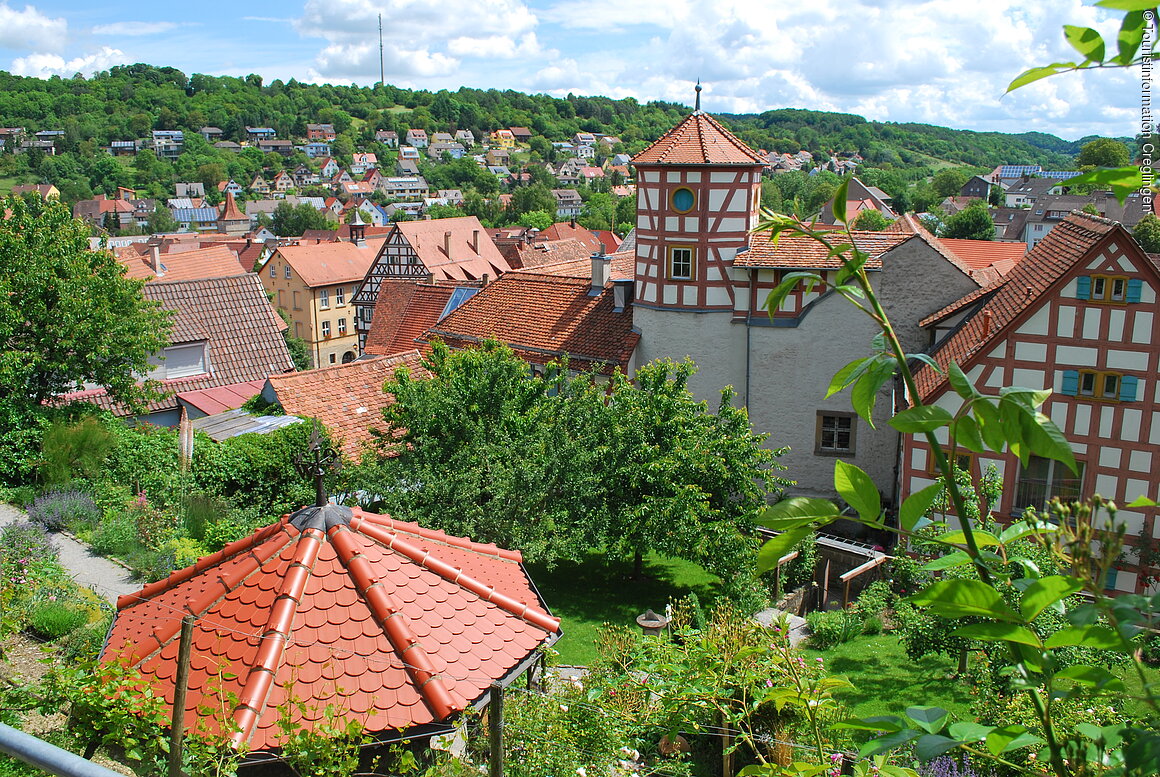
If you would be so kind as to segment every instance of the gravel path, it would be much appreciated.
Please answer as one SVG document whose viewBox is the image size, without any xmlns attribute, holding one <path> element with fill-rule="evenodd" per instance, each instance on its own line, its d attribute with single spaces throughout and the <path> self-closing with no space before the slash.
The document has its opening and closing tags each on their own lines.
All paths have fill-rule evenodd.
<svg viewBox="0 0 1160 777">
<path fill-rule="evenodd" d="M 59 551 L 60 561 L 62 565 L 79 585 L 92 589 L 99 595 L 114 604 L 119 596 L 140 590 L 141 584 L 131 580 L 128 570 L 102 557 L 93 555 L 87 546 L 66 535 L 55 533 L 51 535 Z M 24 511 L 0 502 L 0 527 L 24 518 Z"/>
</svg>

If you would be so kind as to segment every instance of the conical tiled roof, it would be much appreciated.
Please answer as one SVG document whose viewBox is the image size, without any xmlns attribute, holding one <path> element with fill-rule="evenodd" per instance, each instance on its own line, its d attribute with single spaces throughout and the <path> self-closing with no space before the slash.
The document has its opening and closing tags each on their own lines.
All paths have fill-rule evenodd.
<svg viewBox="0 0 1160 777">
<path fill-rule="evenodd" d="M 221 215 L 219 220 L 224 221 L 249 221 L 248 217 L 237 207 L 236 201 L 232 191 L 227 191 Z"/>
<path fill-rule="evenodd" d="M 635 157 L 632 161 L 634 165 L 649 164 L 668 164 L 679 165 L 702 164 L 729 165 L 764 165 L 766 161 L 708 114 L 698 111 L 691 114 L 680 123 Z"/>
<path fill-rule="evenodd" d="M 489 687 L 559 634 L 559 621 L 547 611 L 522 567 L 520 554 L 351 508 L 330 505 L 303 509 L 136 593 L 122 598 L 101 660 L 126 660 L 158 684 L 157 691 L 172 704 L 182 617 L 196 615 L 186 718 L 187 727 L 199 720 L 198 707 L 221 708 L 221 699 L 237 697 L 231 712 L 237 731 L 225 727 L 235 745 L 256 751 L 280 745 L 279 708 L 291 697 L 305 701 L 304 726 L 338 711 L 350 715 L 371 732 L 406 729 L 448 719 L 485 695 Z"/>
</svg>

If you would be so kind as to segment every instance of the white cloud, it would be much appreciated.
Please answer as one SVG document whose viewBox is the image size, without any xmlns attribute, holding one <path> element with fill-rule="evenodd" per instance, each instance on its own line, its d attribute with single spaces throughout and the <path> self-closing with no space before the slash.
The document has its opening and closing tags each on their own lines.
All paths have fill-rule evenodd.
<svg viewBox="0 0 1160 777">
<path fill-rule="evenodd" d="M 396 81 L 435 76 L 445 76 L 449 88 L 458 74 L 462 58 L 508 60 L 518 57 L 532 58 L 545 56 L 535 35 L 536 17 L 521 0 L 493 0 L 484 4 L 474 0 L 447 0 L 441 3 L 417 0 L 306 0 L 302 16 L 294 21 L 295 27 L 302 36 L 323 38 L 329 44 L 318 53 L 312 73 L 317 77 L 370 81 L 378 78 L 378 20 L 381 13 L 387 79 Z"/>
<path fill-rule="evenodd" d="M 105 46 L 98 52 L 75 58 L 66 61 L 62 56 L 50 53 L 37 53 L 15 59 L 11 67 L 11 72 L 16 75 L 46 78 L 55 75 L 68 77 L 78 72 L 88 74 L 107 69 L 115 65 L 124 64 L 128 61 L 123 51 Z"/>
<path fill-rule="evenodd" d="M 147 36 L 154 35 L 174 29 L 179 25 L 173 22 L 159 22 L 126 21 L 94 26 L 92 30 L 93 35 L 121 36 Z"/>
<path fill-rule="evenodd" d="M 24 50 L 58 51 L 63 46 L 67 33 L 67 21 L 63 18 L 49 18 L 30 5 L 26 5 L 23 10 L 16 10 L 5 2 L 0 2 L 0 48 Z"/>
</svg>

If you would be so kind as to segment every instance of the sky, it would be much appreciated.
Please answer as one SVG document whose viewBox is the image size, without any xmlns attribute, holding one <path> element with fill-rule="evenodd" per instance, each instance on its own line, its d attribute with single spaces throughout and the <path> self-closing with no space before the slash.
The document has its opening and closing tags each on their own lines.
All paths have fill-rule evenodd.
<svg viewBox="0 0 1160 777">
<path fill-rule="evenodd" d="M 27 76 L 88 74 L 115 65 L 139 62 L 177 67 L 188 74 L 248 75 L 323 83 L 371 85 L 379 80 L 378 14 L 382 14 L 386 81 L 401 87 L 454 90 L 462 86 L 565 95 L 569 93 L 692 103 L 696 79 L 703 81 L 702 108 L 717 113 L 756 112 L 785 107 L 856 113 L 872 120 L 927 123 L 965 129 L 1011 132 L 1042 131 L 1070 139 L 1091 135 L 1134 135 L 1140 129 L 1140 71 L 1106 70 L 1056 76 L 1003 97 L 1007 83 L 1026 68 L 1077 58 L 1062 36 L 1062 24 L 1096 27 L 1113 42 L 1120 17 L 1076 0 L 796 0 L 322 0 L 168 3 L 49 0 L 23 5 L 0 0 L 0 69 Z"/>
</svg>

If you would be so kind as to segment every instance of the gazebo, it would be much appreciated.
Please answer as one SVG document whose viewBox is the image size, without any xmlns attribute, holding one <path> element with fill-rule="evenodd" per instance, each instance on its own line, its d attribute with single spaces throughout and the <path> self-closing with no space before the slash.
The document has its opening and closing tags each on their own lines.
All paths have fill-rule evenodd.
<svg viewBox="0 0 1160 777">
<path fill-rule="evenodd" d="M 367 732 L 383 734 L 443 730 L 463 709 L 486 702 L 491 684 L 506 685 L 529 668 L 539 655 L 537 649 L 560 638 L 559 620 L 550 614 L 523 567 L 521 554 L 352 508 L 328 504 L 302 509 L 133 594 L 121 597 L 101 660 L 126 660 L 152 682 L 171 707 L 174 697 L 182 619 L 191 614 L 195 619 L 184 720 L 187 730 L 197 722 L 200 708 L 218 708 L 229 698 L 222 730 L 237 748 L 255 751 L 274 749 L 280 745 L 279 706 L 301 700 L 302 725 L 344 714 L 360 721 Z"/>
</svg>

